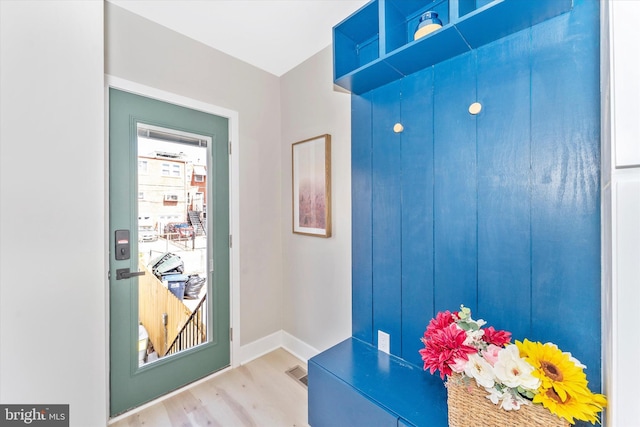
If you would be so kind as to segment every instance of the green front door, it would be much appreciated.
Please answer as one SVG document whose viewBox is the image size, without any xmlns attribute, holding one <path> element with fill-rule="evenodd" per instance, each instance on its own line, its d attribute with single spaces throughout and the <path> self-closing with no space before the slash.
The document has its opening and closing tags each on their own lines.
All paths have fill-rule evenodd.
<svg viewBox="0 0 640 427">
<path fill-rule="evenodd" d="M 109 154 L 110 314 L 110 415 L 114 416 L 230 365 L 229 208 L 228 119 L 111 88 L 109 92 Z"/>
</svg>

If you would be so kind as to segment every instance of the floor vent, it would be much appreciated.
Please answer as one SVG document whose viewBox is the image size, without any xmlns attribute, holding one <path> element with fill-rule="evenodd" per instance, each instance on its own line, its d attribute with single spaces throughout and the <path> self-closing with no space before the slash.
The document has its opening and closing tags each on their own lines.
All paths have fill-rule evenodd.
<svg viewBox="0 0 640 427">
<path fill-rule="evenodd" d="M 287 376 L 288 375 L 299 383 L 305 387 L 307 387 L 308 379 L 307 371 L 303 368 L 300 366 L 296 366 L 286 371 Z"/>
</svg>

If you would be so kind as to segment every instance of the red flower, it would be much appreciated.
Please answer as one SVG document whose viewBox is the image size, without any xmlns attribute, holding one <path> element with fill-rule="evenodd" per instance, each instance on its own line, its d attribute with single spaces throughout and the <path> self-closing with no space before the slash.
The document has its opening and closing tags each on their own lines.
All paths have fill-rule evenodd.
<svg viewBox="0 0 640 427">
<path fill-rule="evenodd" d="M 448 311 L 437 313 L 436 317 L 432 319 L 428 325 L 424 335 L 425 339 L 436 331 L 443 329 L 456 321 L 455 317 Z"/>
<path fill-rule="evenodd" d="M 484 330 L 484 334 L 482 338 L 485 342 L 501 347 L 510 342 L 511 338 L 511 333 L 506 331 L 496 331 L 493 327 L 489 327 Z"/>
<path fill-rule="evenodd" d="M 477 353 L 477 349 L 463 344 L 466 338 L 466 332 L 453 323 L 438 329 L 439 323 L 430 330 L 428 327 L 422 340 L 426 348 L 419 350 L 424 362 L 424 370 L 429 369 L 432 375 L 438 369 L 442 380 L 446 375 L 450 375 L 452 371 L 448 364 L 454 363 L 455 359 L 459 359 L 468 360 L 467 354 Z M 438 322 L 445 321 L 446 314 L 452 315 L 446 311 L 445 316 L 437 316 Z M 433 325 L 430 323 L 429 328 Z"/>
</svg>

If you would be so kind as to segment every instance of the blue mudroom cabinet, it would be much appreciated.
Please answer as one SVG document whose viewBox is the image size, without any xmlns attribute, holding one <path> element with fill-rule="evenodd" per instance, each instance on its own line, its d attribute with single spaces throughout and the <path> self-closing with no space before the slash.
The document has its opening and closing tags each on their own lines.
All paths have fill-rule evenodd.
<svg viewBox="0 0 640 427">
<path fill-rule="evenodd" d="M 528 17 L 530 4 L 565 5 L 545 19 L 515 30 L 432 63 L 416 57 L 421 67 L 380 80 L 378 68 L 397 60 L 398 52 L 411 51 L 413 55 L 429 55 L 426 45 L 437 41 L 438 32 L 389 51 L 384 28 L 363 38 L 374 39 L 377 50 L 361 63 L 342 64 L 345 47 L 344 27 L 334 41 L 336 82 L 354 91 L 352 98 L 352 244 L 353 337 L 309 360 L 309 422 L 313 427 L 345 425 L 381 410 L 386 414 L 377 425 L 446 426 L 446 394 L 440 378 L 421 371 L 420 339 L 429 320 L 440 310 L 457 310 L 462 303 L 495 328 L 512 331 L 514 339 L 551 341 L 586 364 L 589 385 L 595 392 L 601 388 L 600 293 L 600 189 L 599 1 L 593 0 L 538 2 L 497 0 L 472 9 L 471 15 L 490 27 L 491 7 L 508 7 L 512 14 L 522 5 Z M 375 16 L 389 26 L 389 8 L 399 2 L 375 0 L 351 17 L 362 26 Z M 456 31 L 465 24 L 450 6 L 442 31 Z M 379 330 L 389 334 L 391 356 L 377 351 Z M 423 11 L 414 5 L 431 3 L 409 1 L 404 20 L 408 32 L 411 13 Z M 469 107 L 476 102 L 482 108 L 472 114 Z M 401 124 L 403 131 L 395 132 L 394 125 Z"/>
</svg>

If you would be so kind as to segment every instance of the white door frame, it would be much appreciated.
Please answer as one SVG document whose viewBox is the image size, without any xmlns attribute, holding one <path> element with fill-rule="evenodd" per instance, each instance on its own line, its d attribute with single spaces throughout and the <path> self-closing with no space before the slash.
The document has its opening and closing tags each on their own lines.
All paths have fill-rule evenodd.
<svg viewBox="0 0 640 427">
<path fill-rule="evenodd" d="M 232 153 L 229 157 L 230 222 L 229 227 L 233 237 L 230 252 L 230 306 L 231 346 L 230 363 L 232 368 L 239 366 L 240 332 L 240 267 L 239 254 L 240 243 L 239 220 L 240 216 L 239 205 L 239 112 L 151 87 L 106 74 L 105 79 L 105 127 L 106 139 L 108 148 L 109 113 L 109 87 L 113 88 L 211 114 L 227 118 L 229 122 L 229 134 Z M 107 295 L 107 317 L 109 313 L 109 299 Z M 109 346 L 107 342 L 107 362 L 109 359 Z M 107 209 L 109 197 L 106 187 Z M 108 149 L 105 157 L 108 164 Z M 107 318 L 106 326 L 110 324 Z"/>
</svg>

